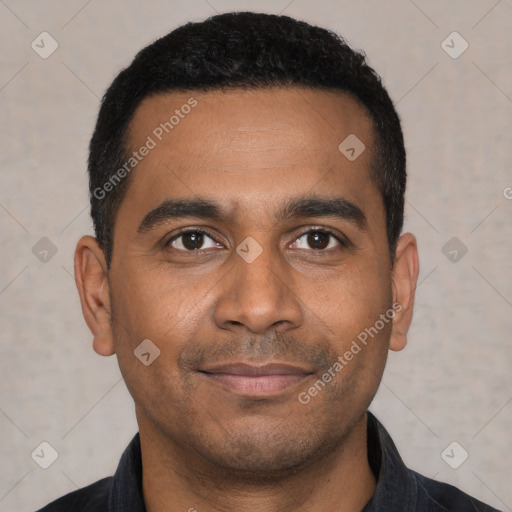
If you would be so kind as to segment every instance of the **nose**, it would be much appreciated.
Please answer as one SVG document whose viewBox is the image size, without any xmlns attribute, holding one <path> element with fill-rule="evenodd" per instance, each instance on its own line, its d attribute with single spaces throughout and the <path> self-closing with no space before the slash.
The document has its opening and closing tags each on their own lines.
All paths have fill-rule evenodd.
<svg viewBox="0 0 512 512">
<path fill-rule="evenodd" d="M 263 335 L 266 331 L 278 329 L 282 331 L 299 327 L 303 321 L 303 308 L 299 297 L 294 293 L 293 270 L 276 252 L 266 247 L 257 258 L 252 261 L 243 257 L 238 253 L 233 252 L 232 256 L 234 268 L 229 272 L 221 285 L 221 290 L 215 306 L 214 316 L 216 324 L 221 328 L 231 330 L 244 330 Z"/>
</svg>

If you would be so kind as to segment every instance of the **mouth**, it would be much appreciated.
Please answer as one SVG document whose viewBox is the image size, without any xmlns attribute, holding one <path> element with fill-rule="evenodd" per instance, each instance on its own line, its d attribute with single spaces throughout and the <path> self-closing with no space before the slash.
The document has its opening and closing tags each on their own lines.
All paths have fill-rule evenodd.
<svg viewBox="0 0 512 512">
<path fill-rule="evenodd" d="M 266 363 L 257 365 L 245 363 L 232 363 L 199 370 L 199 372 L 207 378 L 213 383 L 221 385 L 236 393 L 248 396 L 259 397 L 278 394 L 298 384 L 314 373 L 311 370 L 287 364 L 275 363 Z"/>
</svg>

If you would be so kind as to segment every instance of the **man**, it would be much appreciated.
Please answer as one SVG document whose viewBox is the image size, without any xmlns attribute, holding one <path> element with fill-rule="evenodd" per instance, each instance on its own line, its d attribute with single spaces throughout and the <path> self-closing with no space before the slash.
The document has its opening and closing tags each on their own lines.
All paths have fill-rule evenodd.
<svg viewBox="0 0 512 512">
<path fill-rule="evenodd" d="M 402 350 L 411 321 L 418 270 L 417 240 L 409 233 L 401 235 L 406 177 L 404 144 L 399 118 L 377 74 L 335 34 L 286 17 L 252 13 L 228 13 L 181 27 L 141 51 L 129 67 L 118 75 L 104 97 L 90 148 L 89 167 L 91 202 L 96 238 L 85 236 L 77 244 L 74 271 L 84 316 L 94 336 L 93 348 L 102 356 L 116 354 L 127 386 L 134 399 L 139 431 L 125 452 L 115 475 L 72 493 L 47 506 L 44 511 L 281 511 L 494 511 L 452 486 L 436 482 L 406 469 L 384 427 L 367 410 L 379 386 L 389 349 Z"/>
</svg>

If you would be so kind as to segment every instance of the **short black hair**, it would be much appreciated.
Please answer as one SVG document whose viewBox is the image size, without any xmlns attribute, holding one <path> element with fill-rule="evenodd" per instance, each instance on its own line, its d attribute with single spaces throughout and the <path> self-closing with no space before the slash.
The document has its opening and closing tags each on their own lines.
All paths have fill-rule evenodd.
<svg viewBox="0 0 512 512">
<path fill-rule="evenodd" d="M 391 260 L 394 260 L 396 246 L 403 224 L 406 177 L 406 158 L 402 131 L 398 115 L 380 77 L 368 64 L 364 52 L 352 50 L 342 37 L 331 31 L 287 16 L 250 12 L 232 12 L 213 16 L 201 22 L 190 22 L 177 28 L 140 51 L 129 66 L 120 72 L 104 95 L 91 141 L 88 165 L 91 210 L 97 241 L 104 251 L 108 269 L 112 263 L 114 219 L 130 182 L 130 173 L 120 181 L 118 172 L 128 159 L 127 134 L 130 121 L 142 100 L 157 93 L 220 90 L 233 88 L 252 89 L 299 86 L 316 89 L 343 91 L 353 96 L 364 108 L 372 121 L 375 137 L 371 175 L 381 194 L 386 214 L 386 227 Z"/>
</svg>

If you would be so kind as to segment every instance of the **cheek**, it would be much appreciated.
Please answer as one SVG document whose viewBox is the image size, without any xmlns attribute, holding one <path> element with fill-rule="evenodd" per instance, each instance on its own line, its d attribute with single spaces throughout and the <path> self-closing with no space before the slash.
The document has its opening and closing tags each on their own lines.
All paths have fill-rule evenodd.
<svg viewBox="0 0 512 512">
<path fill-rule="evenodd" d="M 207 292 L 211 286 L 187 286 L 183 275 L 172 276 L 160 269 L 140 265 L 138 269 L 133 268 L 119 269 L 118 275 L 127 276 L 122 279 L 117 279 L 112 298 L 114 337 L 116 352 L 121 370 L 126 377 L 128 387 L 135 398 L 138 392 L 134 387 L 130 388 L 129 382 L 137 383 L 137 389 L 161 389 L 161 386 L 175 388 L 171 395 L 179 394 L 180 390 L 176 385 L 182 379 L 178 373 L 177 363 L 179 355 L 186 346 L 188 340 L 199 338 L 199 330 L 205 327 L 205 300 L 211 299 Z M 148 346 L 148 350 L 144 349 L 144 354 L 149 352 L 151 356 L 139 357 L 144 343 Z M 152 361 L 149 367 L 144 365 L 148 359 Z"/>
<path fill-rule="evenodd" d="M 118 363 L 127 387 L 136 404 L 144 408 L 148 414 L 158 416 L 157 412 L 161 407 L 179 410 L 183 405 L 183 380 L 177 366 L 177 360 L 186 343 L 194 334 L 190 327 L 200 325 L 191 318 L 195 312 L 191 304 L 183 301 L 184 294 L 165 284 L 162 279 L 152 280 L 144 276 L 143 285 L 136 278 L 137 274 L 132 274 L 117 290 L 113 304 L 113 332 Z"/>
<path fill-rule="evenodd" d="M 350 265 L 343 269 L 336 275 L 321 285 L 309 289 L 309 304 L 312 304 L 313 318 L 320 323 L 320 327 L 326 334 L 330 332 L 334 336 L 336 347 L 340 350 L 367 328 L 373 326 L 376 322 L 391 306 L 391 297 L 389 272 L 385 272 L 380 268 L 380 264 L 369 263 L 362 265 Z M 388 333 L 389 321 L 381 330 L 384 334 Z M 303 287 L 304 294 L 309 288 Z"/>
<path fill-rule="evenodd" d="M 157 268 L 150 268 L 146 265 L 141 264 L 140 266 L 133 265 L 129 268 L 119 270 L 119 275 L 124 277 L 116 281 L 114 301 L 114 311 L 119 322 L 124 322 L 132 333 L 138 338 L 161 337 L 172 333 L 174 329 L 186 323 L 186 319 L 194 311 L 194 305 L 200 298 L 200 294 L 195 294 L 189 290 L 179 275 L 172 275 Z"/>
<path fill-rule="evenodd" d="M 376 266 L 370 264 L 357 271 L 350 272 L 345 279 L 333 280 L 328 293 L 324 293 L 322 299 L 319 303 L 322 312 L 321 319 L 324 325 L 320 327 L 326 333 L 331 333 L 331 346 L 338 355 L 339 371 L 333 370 L 337 377 L 333 381 L 333 392 L 328 395 L 327 403 L 336 402 L 349 402 L 354 409 L 367 406 L 377 389 L 385 366 L 392 324 L 391 298 L 389 284 L 385 274 L 377 272 Z M 383 321 L 381 315 L 385 315 Z"/>
</svg>

